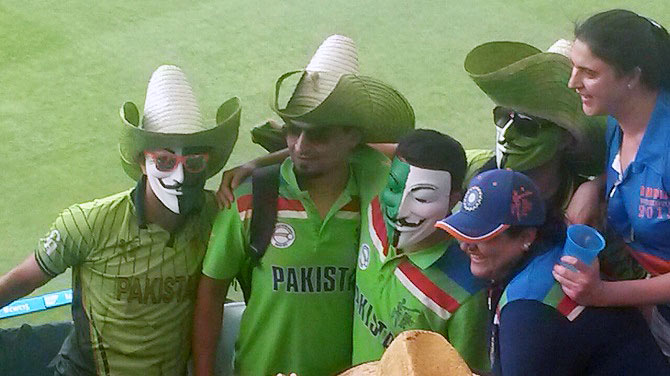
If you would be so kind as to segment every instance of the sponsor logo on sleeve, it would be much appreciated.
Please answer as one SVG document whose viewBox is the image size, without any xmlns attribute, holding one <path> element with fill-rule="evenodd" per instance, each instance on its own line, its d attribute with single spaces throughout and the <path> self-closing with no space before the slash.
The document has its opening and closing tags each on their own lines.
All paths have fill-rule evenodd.
<svg viewBox="0 0 670 376">
<path fill-rule="evenodd" d="M 359 251 L 358 264 L 359 269 L 364 270 L 368 268 L 370 260 L 370 247 L 366 243 L 362 244 Z"/>
<path fill-rule="evenodd" d="M 58 247 L 58 243 L 61 239 L 61 236 L 58 230 L 55 229 L 51 231 L 47 237 L 42 239 L 44 249 L 49 257 Z"/>
</svg>

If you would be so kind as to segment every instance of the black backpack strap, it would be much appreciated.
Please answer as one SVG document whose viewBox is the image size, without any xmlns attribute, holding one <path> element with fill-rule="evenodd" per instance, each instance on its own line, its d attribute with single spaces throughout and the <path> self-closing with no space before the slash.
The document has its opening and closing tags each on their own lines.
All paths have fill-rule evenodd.
<svg viewBox="0 0 670 376">
<path fill-rule="evenodd" d="M 252 214 L 250 226 L 250 252 L 257 262 L 260 260 L 265 252 L 273 234 L 277 215 L 277 201 L 278 195 L 280 163 L 262 168 L 255 169 L 252 174 Z"/>
</svg>

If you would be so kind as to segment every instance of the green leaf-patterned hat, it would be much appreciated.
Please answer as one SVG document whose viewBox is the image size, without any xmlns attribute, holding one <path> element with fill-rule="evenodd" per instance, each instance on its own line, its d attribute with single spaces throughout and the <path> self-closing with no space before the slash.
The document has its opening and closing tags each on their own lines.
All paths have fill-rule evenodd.
<svg viewBox="0 0 670 376">
<path fill-rule="evenodd" d="M 190 84 L 179 67 L 164 64 L 153 73 L 148 85 L 143 116 L 141 117 L 137 106 L 131 102 L 124 103 L 120 110 L 122 125 L 119 147 L 122 164 L 127 174 L 137 181 L 142 175 L 139 163 L 142 151 L 165 148 L 169 149 L 191 147 L 206 147 L 210 149 L 207 170 L 207 178 L 211 177 L 223 168 L 229 157 L 238 136 L 241 109 L 239 99 L 235 97 L 228 100 L 219 107 L 217 111 L 215 124 L 209 125 L 204 122 Z"/>
</svg>

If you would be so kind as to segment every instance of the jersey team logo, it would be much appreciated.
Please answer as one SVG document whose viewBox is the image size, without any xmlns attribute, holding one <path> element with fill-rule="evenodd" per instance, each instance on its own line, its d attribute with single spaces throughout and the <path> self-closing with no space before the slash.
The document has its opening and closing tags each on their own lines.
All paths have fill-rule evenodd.
<svg viewBox="0 0 670 376">
<path fill-rule="evenodd" d="M 288 224 L 279 222 L 276 223 L 274 232 L 271 239 L 271 243 L 274 247 L 282 249 L 290 247 L 293 243 L 295 239 L 295 230 Z"/>
<path fill-rule="evenodd" d="M 56 250 L 58 246 L 58 242 L 61 240 L 61 236 L 58 230 L 55 229 L 51 231 L 47 237 L 42 239 L 44 248 L 49 256 Z"/>
<path fill-rule="evenodd" d="M 366 270 L 369 264 L 370 258 L 370 247 L 366 244 L 362 244 L 359 251 L 358 264 L 359 269 L 364 270 Z"/>
<path fill-rule="evenodd" d="M 481 188 L 477 186 L 472 186 L 467 191 L 463 200 L 463 209 L 468 211 L 472 211 L 478 208 L 482 201 L 483 196 Z"/>
</svg>

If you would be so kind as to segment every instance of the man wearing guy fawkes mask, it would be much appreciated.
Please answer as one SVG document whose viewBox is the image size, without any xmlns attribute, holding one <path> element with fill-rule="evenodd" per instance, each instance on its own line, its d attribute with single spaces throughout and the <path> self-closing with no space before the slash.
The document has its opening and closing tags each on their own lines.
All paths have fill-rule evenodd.
<svg viewBox="0 0 670 376">
<path fill-rule="evenodd" d="M 522 42 L 489 42 L 476 47 L 466 55 L 464 67 L 478 87 L 496 104 L 493 115 L 496 132 L 496 145 L 494 154 L 488 151 L 474 150 L 468 151 L 468 160 L 478 160 L 479 164 L 471 163 L 469 170 L 478 172 L 495 168 L 509 168 L 521 172 L 530 177 L 539 188 L 546 203 L 548 216 L 564 219 L 567 224 L 585 222 L 602 230 L 601 223 L 596 219 L 579 218 L 577 204 L 570 204 L 575 191 L 584 180 L 602 173 L 605 163 L 605 117 L 588 117 L 582 112 L 580 96 L 567 86 L 573 65 L 568 57 L 572 42 L 560 39 L 545 52 Z M 614 239 L 608 239 L 608 249 L 600 254 L 601 270 L 613 278 L 638 278 L 642 270 L 626 253 L 622 252 Z"/>
<path fill-rule="evenodd" d="M 205 149 L 197 150 L 177 148 L 174 152 L 164 151 L 145 152 L 146 157 L 143 169 L 151 189 L 161 203 L 173 213 L 180 215 L 186 215 L 199 211 L 204 202 L 204 187 L 206 179 L 205 167 L 208 159 L 208 154 Z"/>
<path fill-rule="evenodd" d="M 354 364 L 378 360 L 393 338 L 403 330 L 422 329 L 438 332 L 447 338 L 474 371 L 485 372 L 489 368 L 487 354 L 487 325 L 488 315 L 483 284 L 471 275 L 468 257 L 461 251 L 457 242 L 434 227 L 440 216 L 449 213 L 462 195 L 461 187 L 466 169 L 465 154 L 461 145 L 451 137 L 432 130 L 416 130 L 400 140 L 392 163 L 387 186 L 370 204 L 361 220 L 361 233 L 356 281 L 353 360 Z"/>
<path fill-rule="evenodd" d="M 532 179 L 541 189 L 541 193 L 546 202 L 553 208 L 564 210 L 568 203 L 573 191 L 586 178 L 577 174 L 571 173 L 566 163 L 570 160 L 565 154 L 568 143 L 572 141 L 569 132 L 549 121 L 499 106 L 492 110 L 496 129 L 495 159 L 488 163 L 491 168 L 508 168 L 523 172 Z"/>
<path fill-rule="evenodd" d="M 466 57 L 464 65 L 471 78 L 497 106 L 493 111 L 496 135 L 495 159 L 488 160 L 483 169 L 500 168 L 510 168 L 528 175 L 538 185 L 549 210 L 563 214 L 577 185 L 590 176 L 598 175 L 603 170 L 605 144 L 604 137 L 605 123 L 603 118 L 585 116 L 581 109 L 579 96 L 567 87 L 572 65 L 567 55 L 571 46 L 569 41 L 559 40 L 545 52 L 527 44 L 518 42 L 489 42 L 476 47 Z"/>
<path fill-rule="evenodd" d="M 193 312 L 197 284 L 213 221 L 218 211 L 213 193 L 204 191 L 205 180 L 218 172 L 225 164 L 237 138 L 240 115 L 239 99 L 233 97 L 218 108 L 215 124 L 208 124 L 203 120 L 190 85 L 180 67 L 163 65 L 153 73 L 149 82 L 142 117 L 135 103 L 127 102 L 121 108 L 122 125 L 119 147 L 123 169 L 136 183 L 132 189 L 86 203 L 73 205 L 59 215 L 32 255 L 0 279 L 0 307 L 30 292 L 56 275 L 72 269 L 73 291 L 72 311 L 74 328 L 51 363 L 56 375 L 187 375 Z M 8 349 L 11 358 L 20 349 Z"/>
</svg>

